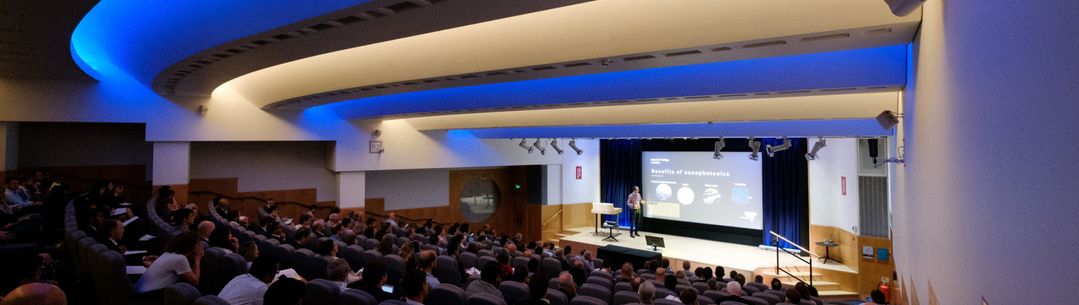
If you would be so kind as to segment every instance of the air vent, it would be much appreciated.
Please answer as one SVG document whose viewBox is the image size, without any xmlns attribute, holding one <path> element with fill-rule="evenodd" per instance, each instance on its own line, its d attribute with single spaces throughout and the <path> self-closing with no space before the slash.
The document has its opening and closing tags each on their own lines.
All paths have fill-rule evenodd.
<svg viewBox="0 0 1079 305">
<path fill-rule="evenodd" d="M 309 28 L 316 31 L 322 31 L 334 28 L 334 26 L 329 24 L 323 23 L 319 24 L 318 24 L 310 26 Z"/>
<path fill-rule="evenodd" d="M 507 74 L 507 72 L 503 72 L 499 71 L 500 72 L 492 72 L 484 74 L 487 76 L 492 76 L 503 75 Z"/>
<path fill-rule="evenodd" d="M 252 43 L 259 46 L 265 46 L 271 44 L 272 42 L 265 40 L 258 40 L 251 42 Z"/>
<path fill-rule="evenodd" d="M 650 55 L 640 55 L 642 56 L 638 56 L 626 57 L 622 59 L 625 61 L 636 61 L 638 60 L 653 59 L 657 57 Z"/>
<path fill-rule="evenodd" d="M 889 33 L 892 32 L 892 28 L 881 28 L 877 29 L 873 29 L 868 31 L 868 33 L 877 34 Z"/>
<path fill-rule="evenodd" d="M 271 38 L 281 41 L 287 40 L 293 38 L 293 36 L 292 35 L 284 34 L 279 34 L 277 35 L 271 36 Z"/>
<path fill-rule="evenodd" d="M 801 38 L 801 41 L 807 42 L 836 39 L 847 38 L 851 37 L 849 33 L 838 33 L 834 34 L 815 36 Z"/>
<path fill-rule="evenodd" d="M 686 51 L 674 52 L 665 54 L 665 56 L 670 57 L 699 54 L 703 52 L 696 50 L 690 50 Z"/>
<path fill-rule="evenodd" d="M 233 54 L 240 54 L 244 52 L 246 52 L 245 51 L 238 49 L 229 49 L 225 51 Z"/>
<path fill-rule="evenodd" d="M 543 67 L 538 67 L 532 68 L 532 70 L 537 71 L 552 70 L 557 68 L 553 66 L 541 66 Z"/>
<path fill-rule="evenodd" d="M 477 75 L 471 74 L 473 75 L 468 75 L 460 76 L 460 78 L 464 79 L 468 79 L 480 77 Z"/>
<path fill-rule="evenodd" d="M 225 58 L 231 57 L 231 55 L 222 53 L 218 53 L 218 54 L 211 55 L 215 57 L 224 59 Z"/>
<path fill-rule="evenodd" d="M 352 16 L 348 16 L 334 20 L 344 25 L 348 25 L 359 22 L 362 22 L 364 19 L 357 16 L 351 15 Z"/>
<path fill-rule="evenodd" d="M 588 62 L 580 62 L 576 63 L 573 63 L 564 65 L 564 67 L 570 68 L 575 67 L 587 66 L 591 66 L 592 64 Z"/>
<path fill-rule="evenodd" d="M 812 91 L 810 90 L 797 90 L 793 91 L 786 91 L 778 92 L 778 94 L 791 94 L 808 93 Z"/>
<path fill-rule="evenodd" d="M 764 47 L 780 45 L 785 45 L 788 43 L 784 40 L 778 40 L 774 41 L 771 41 L 763 42 L 748 44 L 744 45 L 743 48 L 753 48 Z"/>
<path fill-rule="evenodd" d="M 718 47 L 712 49 L 712 52 L 718 52 L 729 51 L 733 49 L 730 47 Z"/>
<path fill-rule="evenodd" d="M 825 92 L 846 91 L 857 90 L 857 88 L 856 88 L 850 87 L 852 88 L 840 88 L 822 89 L 818 91 Z"/>
<path fill-rule="evenodd" d="M 385 9 L 388 9 L 398 13 L 409 10 L 419 8 L 422 6 L 411 2 L 405 1 L 406 2 L 402 2 L 388 6 L 385 7 Z"/>
<path fill-rule="evenodd" d="M 684 99 L 701 99 L 710 98 L 710 96 L 687 96 L 689 97 L 684 97 Z"/>
</svg>

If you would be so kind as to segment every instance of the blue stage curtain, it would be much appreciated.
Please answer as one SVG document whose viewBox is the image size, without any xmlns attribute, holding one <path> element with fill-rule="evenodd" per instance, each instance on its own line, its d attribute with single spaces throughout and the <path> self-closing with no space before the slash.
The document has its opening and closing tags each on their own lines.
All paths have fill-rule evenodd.
<svg viewBox="0 0 1079 305">
<path fill-rule="evenodd" d="M 768 232 L 773 231 L 798 244 L 808 249 L 809 234 L 808 203 L 809 199 L 808 180 L 808 163 L 804 156 L 807 152 L 806 139 L 791 139 L 792 146 L 789 150 L 778 153 L 773 157 L 767 157 L 765 150 L 768 144 L 774 146 L 782 144 L 781 139 L 760 139 L 762 143 L 761 148 L 763 191 L 763 245 L 774 245 L 773 236 Z M 776 238 L 780 242 L 779 246 L 786 248 L 796 248 Z"/>
<path fill-rule="evenodd" d="M 642 168 L 642 140 L 636 139 L 618 139 L 614 140 L 600 140 L 600 170 L 601 198 L 602 202 L 612 203 L 617 207 L 622 207 L 623 211 L 619 218 L 619 225 L 627 227 L 630 225 L 630 210 L 626 204 L 627 198 L 632 191 L 633 186 L 639 186 L 642 180 L 641 172 Z M 604 220 L 615 218 L 614 215 L 604 216 Z"/>
</svg>

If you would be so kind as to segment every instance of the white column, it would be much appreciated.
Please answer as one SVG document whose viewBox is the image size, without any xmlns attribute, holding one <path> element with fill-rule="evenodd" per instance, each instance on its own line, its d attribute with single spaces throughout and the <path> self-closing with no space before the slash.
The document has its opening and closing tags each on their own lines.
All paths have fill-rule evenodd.
<svg viewBox="0 0 1079 305">
<path fill-rule="evenodd" d="M 359 208 L 364 208 L 366 193 L 365 189 L 366 177 L 366 172 L 362 171 L 350 171 L 348 172 L 340 172 L 337 174 L 338 188 L 338 207 L 342 209 Z"/>
<path fill-rule="evenodd" d="M 153 142 L 153 185 L 185 185 L 189 183 L 190 161 L 190 142 Z"/>
</svg>

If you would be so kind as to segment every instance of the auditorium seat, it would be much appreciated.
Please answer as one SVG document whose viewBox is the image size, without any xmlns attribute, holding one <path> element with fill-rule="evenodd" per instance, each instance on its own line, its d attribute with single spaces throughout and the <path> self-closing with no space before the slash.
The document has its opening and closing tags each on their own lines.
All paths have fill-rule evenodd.
<svg viewBox="0 0 1079 305">
<path fill-rule="evenodd" d="M 400 300 L 392 299 L 388 299 L 379 303 L 379 305 L 409 305 L 405 302 Z"/>
<path fill-rule="evenodd" d="M 765 300 L 758 297 L 748 296 L 743 296 L 742 298 L 748 301 L 755 303 L 755 304 L 756 305 L 770 305 L 768 301 Z M 815 303 L 812 305 L 816 305 Z M 754 304 L 750 304 L 750 305 L 754 305 Z"/>
<path fill-rule="evenodd" d="M 556 277 L 562 271 L 561 267 L 561 263 L 558 259 L 552 258 L 544 258 L 541 263 L 541 269 L 549 276 Z"/>
<path fill-rule="evenodd" d="M 386 263 L 387 267 L 387 283 L 395 284 L 400 282 L 401 278 L 403 277 L 406 270 L 405 262 L 403 258 L 395 254 L 391 254 L 383 257 Z"/>
<path fill-rule="evenodd" d="M 594 297 L 601 300 L 605 303 L 609 303 L 611 299 L 611 293 L 609 289 L 600 285 L 590 283 L 586 283 L 581 285 L 578 291 L 578 295 L 582 295 Z"/>
<path fill-rule="evenodd" d="M 614 285 L 612 281 L 602 276 L 590 276 L 586 279 L 586 283 L 590 283 L 595 284 L 608 289 L 609 290 L 613 289 L 613 285 Z"/>
<path fill-rule="evenodd" d="M 639 273 L 639 277 L 642 279 L 647 280 L 656 280 L 655 275 L 656 274 L 646 273 Z"/>
<path fill-rule="evenodd" d="M 752 305 L 750 304 L 745 304 L 740 302 L 732 301 L 724 301 L 717 305 Z"/>
<path fill-rule="evenodd" d="M 708 290 L 703 293 L 706 297 L 708 297 L 713 299 L 717 299 L 728 296 L 728 294 L 724 291 L 726 290 Z"/>
<path fill-rule="evenodd" d="M 221 298 L 214 295 L 205 295 L 196 300 L 193 305 L 230 305 L 228 302 Z"/>
<path fill-rule="evenodd" d="M 769 286 L 766 285 L 762 283 L 754 282 L 750 282 L 745 284 L 745 286 L 750 286 L 756 289 L 757 292 L 769 290 Z"/>
<path fill-rule="evenodd" d="M 368 293 L 361 290 L 347 288 L 340 291 L 336 304 L 341 305 L 376 305 L 377 303 L 376 299 Z M 331 302 L 326 304 L 332 304 Z"/>
<path fill-rule="evenodd" d="M 614 282 L 614 276 L 612 273 L 599 270 L 593 270 L 589 275 L 589 277 L 598 276 L 602 277 L 612 282 Z"/>
<path fill-rule="evenodd" d="M 597 298 L 589 296 L 579 295 L 570 300 L 570 305 L 607 305 L 607 303 Z"/>
<path fill-rule="evenodd" d="M 657 298 L 654 300 L 653 305 L 681 305 L 683 304 L 679 301 L 671 300 L 662 298 L 658 298 L 658 295 Z"/>
<path fill-rule="evenodd" d="M 561 291 L 553 288 L 549 288 L 546 294 L 546 299 L 548 299 L 551 305 L 569 305 L 569 300 L 567 296 Z"/>
<path fill-rule="evenodd" d="M 276 257 L 279 261 L 279 265 L 281 269 L 285 269 L 294 268 L 293 255 L 295 249 L 292 245 L 286 244 L 280 244 L 276 246 Z"/>
<path fill-rule="evenodd" d="M 743 287 L 744 292 L 748 295 L 753 295 L 751 294 L 756 293 L 762 291 L 762 290 L 747 283 Z"/>
<path fill-rule="evenodd" d="M 461 276 L 456 259 L 452 256 L 440 255 L 437 259 L 436 267 L 433 271 L 434 275 L 442 283 L 448 283 L 454 285 L 460 285 L 461 281 Z"/>
<path fill-rule="evenodd" d="M 468 296 L 466 303 L 468 305 L 507 305 L 507 302 L 503 298 L 484 293 L 480 293 L 478 294 L 473 294 Z M 604 305 L 602 304 L 595 304 L 598 305 Z"/>
<path fill-rule="evenodd" d="M 512 263 L 513 268 L 518 269 L 528 269 L 528 264 L 531 258 L 520 256 L 513 258 Z"/>
<path fill-rule="evenodd" d="M 664 298 L 668 296 L 673 296 L 677 297 L 679 295 L 678 294 L 669 289 L 657 286 L 656 289 L 655 299 L 660 299 Z"/>
<path fill-rule="evenodd" d="M 366 250 L 376 250 L 379 243 L 379 240 L 374 238 L 369 238 L 371 239 L 367 239 L 364 241 L 363 248 Z"/>
<path fill-rule="evenodd" d="M 460 287 L 453 285 L 439 285 L 431 290 L 428 297 L 429 305 L 464 305 L 466 302 L 466 292 Z"/>
<path fill-rule="evenodd" d="M 494 257 L 494 252 L 493 254 L 492 250 L 486 249 L 482 249 L 478 251 L 478 256 L 485 256 Z"/>
<path fill-rule="evenodd" d="M 323 279 L 315 279 L 309 281 L 306 286 L 306 291 L 302 301 L 307 304 L 334 304 L 337 302 L 340 291 L 340 287 L 333 282 Z"/>
<path fill-rule="evenodd" d="M 673 288 L 673 291 L 680 294 L 682 291 L 690 289 L 696 290 L 696 289 L 689 285 L 683 284 L 677 284 L 674 290 Z"/>
<path fill-rule="evenodd" d="M 345 259 L 349 263 L 350 267 L 354 272 L 362 268 L 365 264 L 363 256 L 363 249 L 356 245 L 352 245 L 339 249 L 338 256 Z"/>
<path fill-rule="evenodd" d="M 631 303 L 639 303 L 640 301 L 639 294 L 632 291 L 619 291 L 614 293 L 613 298 L 612 305 L 623 305 Z"/>
<path fill-rule="evenodd" d="M 480 257 L 479 257 L 476 263 L 476 268 L 480 270 L 489 263 L 493 262 L 497 264 L 497 259 L 493 257 L 489 256 L 482 256 Z"/>
<path fill-rule="evenodd" d="M 478 265 L 479 258 L 476 254 L 469 252 L 463 252 L 458 255 L 458 259 L 466 270 L 474 267 L 481 270 L 483 265 Z"/>
<path fill-rule="evenodd" d="M 201 260 L 201 270 L 198 287 L 202 294 L 207 295 L 215 295 L 220 292 L 229 279 L 224 279 L 223 271 L 220 267 L 225 253 L 222 248 L 211 247 L 204 250 L 204 254 Z"/>
<path fill-rule="evenodd" d="M 202 295 L 196 287 L 184 282 L 180 282 L 171 285 L 165 288 L 163 294 L 163 305 L 190 305 Z"/>
<path fill-rule="evenodd" d="M 527 299 L 530 295 L 529 287 L 525 284 L 520 282 L 512 281 L 502 281 L 500 287 L 501 292 L 504 299 L 508 304 L 515 304 L 519 301 Z"/>
<path fill-rule="evenodd" d="M 714 305 L 715 303 L 713 299 L 705 297 L 702 297 L 698 296 L 697 300 L 699 304 L 700 305 Z"/>
<path fill-rule="evenodd" d="M 769 304 L 770 305 L 774 305 L 778 303 L 783 301 L 784 298 L 782 298 L 772 293 L 766 292 L 768 291 L 764 291 L 762 292 L 758 292 L 752 295 L 754 297 L 760 298 L 768 302 Z"/>
<path fill-rule="evenodd" d="M 328 260 L 318 256 L 308 249 L 299 249 L 292 253 L 292 260 L 294 267 L 298 274 L 306 279 L 322 279 L 326 278 Z"/>
</svg>

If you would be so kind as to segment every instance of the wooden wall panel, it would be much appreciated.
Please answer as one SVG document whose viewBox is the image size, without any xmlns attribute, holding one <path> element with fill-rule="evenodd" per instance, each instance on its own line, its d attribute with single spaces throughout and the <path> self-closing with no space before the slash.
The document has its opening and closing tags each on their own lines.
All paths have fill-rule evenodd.
<svg viewBox="0 0 1079 305">
<path fill-rule="evenodd" d="M 868 259 L 858 256 L 860 281 L 858 292 L 864 297 L 869 295 L 870 291 L 876 288 L 882 277 L 892 278 L 893 272 L 895 271 L 894 258 L 891 254 L 892 244 L 891 239 L 877 237 L 865 236 L 860 236 L 859 253 L 862 246 L 872 246 L 875 254 L 877 248 L 885 248 L 889 250 L 889 257 L 887 261 L 881 261 L 874 258 Z M 891 287 L 896 283 L 890 283 Z"/>
<path fill-rule="evenodd" d="M 835 240 L 840 245 L 829 250 L 832 257 L 840 260 L 847 266 L 858 272 L 858 264 L 857 260 L 860 255 L 860 250 L 858 236 L 845 230 L 834 227 L 828 226 L 810 225 L 810 250 L 821 256 L 825 255 L 826 251 L 825 247 L 816 245 L 815 243 L 827 239 Z"/>
<path fill-rule="evenodd" d="M 272 199 L 280 203 L 279 216 L 295 218 L 307 211 L 307 205 L 313 204 L 320 208 L 315 209 L 316 217 L 326 217 L 336 205 L 335 201 L 317 202 L 317 189 L 311 188 L 307 189 L 275 190 L 244 192 L 238 192 L 238 178 L 213 178 L 209 179 L 194 179 L 190 181 L 190 193 L 211 192 L 234 198 L 229 200 L 232 209 L 237 210 L 241 216 L 257 217 L 257 209 L 265 205 L 265 200 Z M 215 195 L 203 193 L 201 194 L 191 194 L 189 198 L 178 202 L 185 202 L 194 203 L 199 206 L 200 213 L 207 214 L 208 203 L 214 199 Z M 185 190 L 184 192 L 177 191 L 178 200 L 181 193 L 186 197 L 189 192 Z M 304 205 L 283 203 L 286 202 L 298 202 Z M 255 198 L 240 199 L 246 197 L 253 197 Z"/>
<path fill-rule="evenodd" d="M 592 203 L 563 204 L 563 228 L 566 229 L 584 227 L 593 227 L 596 221 L 595 214 L 591 213 Z"/>
</svg>

